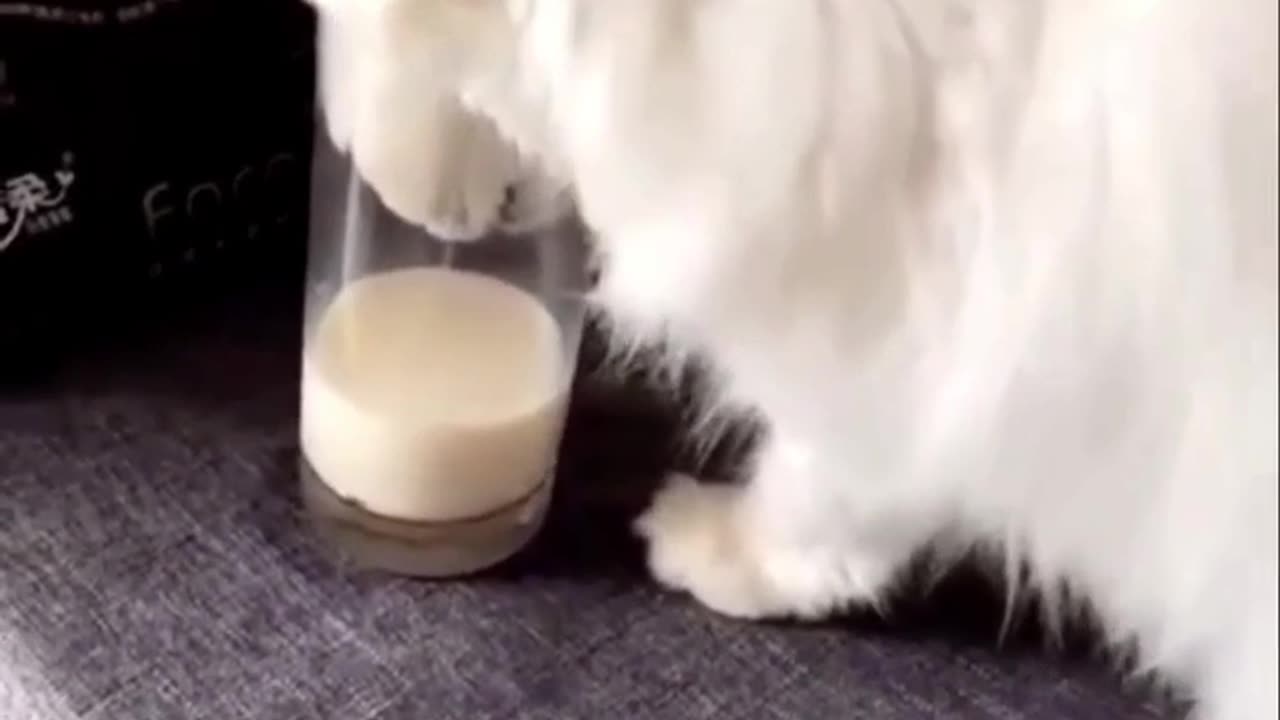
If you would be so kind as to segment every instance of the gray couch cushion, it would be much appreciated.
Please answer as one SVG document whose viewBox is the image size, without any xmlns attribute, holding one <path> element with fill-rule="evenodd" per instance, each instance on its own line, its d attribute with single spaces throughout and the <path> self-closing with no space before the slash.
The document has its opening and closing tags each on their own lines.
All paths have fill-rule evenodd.
<svg viewBox="0 0 1280 720">
<path fill-rule="evenodd" d="M 660 592 L 646 579 L 625 525 L 670 457 L 667 420 L 639 406 L 585 392 L 577 407 L 549 527 L 530 551 L 501 571 L 466 581 L 425 584 L 342 568 L 311 535 L 299 515 L 294 485 L 297 317 L 287 302 L 281 309 L 229 307 L 154 340 L 138 339 L 82 356 L 42 381 L 0 394 L 0 717 L 10 720 L 260 720 L 267 719 L 418 720 L 667 718 L 1158 718 L 1162 709 L 1095 666 L 1023 650 L 994 650 L 995 606 L 973 611 L 945 607 L 885 623 L 854 621 L 807 627 L 741 624 L 716 617 L 678 596 Z M 947 631 L 976 626 L 976 642 Z M 934 622 L 959 612 L 960 621 Z"/>
</svg>

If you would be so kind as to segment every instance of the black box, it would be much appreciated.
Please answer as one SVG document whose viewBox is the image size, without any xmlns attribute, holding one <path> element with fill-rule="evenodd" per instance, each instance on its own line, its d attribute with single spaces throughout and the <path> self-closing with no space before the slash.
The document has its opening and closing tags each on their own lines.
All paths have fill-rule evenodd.
<svg viewBox="0 0 1280 720">
<path fill-rule="evenodd" d="M 28 354 L 126 323 L 251 283 L 294 282 L 303 271 L 314 100 L 314 16 L 300 0 L 0 0 L 0 357 Z"/>
</svg>

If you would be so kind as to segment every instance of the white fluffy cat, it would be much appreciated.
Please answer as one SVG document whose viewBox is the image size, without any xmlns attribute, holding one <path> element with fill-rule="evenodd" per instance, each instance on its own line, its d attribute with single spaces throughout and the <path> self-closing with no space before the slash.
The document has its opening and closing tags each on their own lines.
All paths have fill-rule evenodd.
<svg viewBox="0 0 1280 720">
<path fill-rule="evenodd" d="M 1142 662 L 1193 692 L 1205 719 L 1258 720 L 1277 717 L 1277 2 L 1267 0 L 317 0 L 322 15 L 323 89 L 330 130 L 393 209 L 448 237 L 473 237 L 497 223 L 508 184 L 530 209 L 569 186 L 605 262 L 598 300 L 625 334 L 705 356 L 716 370 L 718 404 L 757 413 L 769 430 L 748 482 L 730 488 L 674 479 L 639 522 L 655 577 L 724 613 L 747 618 L 821 615 L 881 598 L 909 557 L 929 548 L 947 555 L 978 545 L 999 545 L 1013 579 L 1027 566 L 1034 589 L 1086 596 L 1116 641 L 1136 640 Z"/>
</svg>

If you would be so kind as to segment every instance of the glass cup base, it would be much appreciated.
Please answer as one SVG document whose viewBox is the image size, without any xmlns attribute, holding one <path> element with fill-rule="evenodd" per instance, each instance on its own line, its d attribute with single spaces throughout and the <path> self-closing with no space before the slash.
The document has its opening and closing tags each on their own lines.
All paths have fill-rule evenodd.
<svg viewBox="0 0 1280 720">
<path fill-rule="evenodd" d="M 522 550 L 537 534 L 544 521 L 552 490 L 551 471 L 544 481 L 519 500 L 480 516 L 450 521 L 406 521 L 372 513 L 356 503 L 339 496 L 318 474 L 304 455 L 300 455 L 299 464 L 302 500 L 309 518 L 321 537 L 341 554 L 359 566 L 419 578 L 447 578 L 473 574 L 496 566 Z"/>
</svg>

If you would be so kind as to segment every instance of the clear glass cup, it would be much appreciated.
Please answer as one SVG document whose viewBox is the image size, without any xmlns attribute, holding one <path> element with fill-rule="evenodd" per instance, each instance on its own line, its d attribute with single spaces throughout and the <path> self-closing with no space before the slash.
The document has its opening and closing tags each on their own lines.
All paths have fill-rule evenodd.
<svg viewBox="0 0 1280 720">
<path fill-rule="evenodd" d="M 584 318 L 583 295 L 587 280 L 583 232 L 571 217 L 536 230 L 460 242 L 443 240 L 391 210 L 330 133 L 320 103 L 312 173 L 312 209 L 305 308 L 300 430 L 302 496 L 309 515 L 324 537 L 359 565 L 420 577 L 458 576 L 488 568 L 516 553 L 537 534 L 548 505 Z"/>
</svg>

